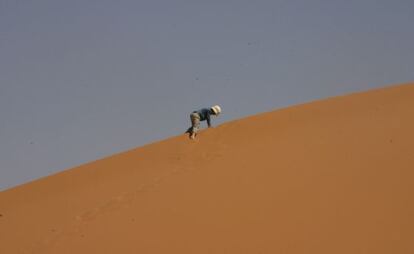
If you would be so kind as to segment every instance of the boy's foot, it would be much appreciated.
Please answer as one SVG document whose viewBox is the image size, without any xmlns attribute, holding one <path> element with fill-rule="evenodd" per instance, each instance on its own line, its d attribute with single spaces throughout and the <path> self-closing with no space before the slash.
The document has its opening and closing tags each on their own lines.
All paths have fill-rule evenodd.
<svg viewBox="0 0 414 254">
<path fill-rule="evenodd" d="M 190 135 L 190 139 L 195 139 L 196 135 L 196 133 L 191 133 Z"/>
</svg>

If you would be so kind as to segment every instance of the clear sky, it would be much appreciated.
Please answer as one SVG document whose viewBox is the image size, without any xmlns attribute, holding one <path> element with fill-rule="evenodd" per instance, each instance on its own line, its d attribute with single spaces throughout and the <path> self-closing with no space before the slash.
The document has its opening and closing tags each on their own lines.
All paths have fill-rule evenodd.
<svg viewBox="0 0 414 254">
<path fill-rule="evenodd" d="M 98 0 L 0 0 L 0 190 L 116 153 L 182 133 L 189 127 L 189 112 L 202 107 L 220 103 L 223 109 L 223 115 L 212 123 L 217 124 L 246 116 L 331 96 L 414 80 L 414 0 L 282 0 L 253 1 L 235 0 L 186 1 L 170 0 Z"/>
</svg>

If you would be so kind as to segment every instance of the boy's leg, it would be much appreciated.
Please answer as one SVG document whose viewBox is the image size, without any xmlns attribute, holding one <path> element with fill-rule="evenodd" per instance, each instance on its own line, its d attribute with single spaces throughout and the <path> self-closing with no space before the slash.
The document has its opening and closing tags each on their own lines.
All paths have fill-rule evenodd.
<svg viewBox="0 0 414 254">
<path fill-rule="evenodd" d="M 190 116 L 192 127 L 191 126 L 190 138 L 194 139 L 196 135 L 200 125 L 200 116 L 196 113 L 192 113 Z"/>
</svg>

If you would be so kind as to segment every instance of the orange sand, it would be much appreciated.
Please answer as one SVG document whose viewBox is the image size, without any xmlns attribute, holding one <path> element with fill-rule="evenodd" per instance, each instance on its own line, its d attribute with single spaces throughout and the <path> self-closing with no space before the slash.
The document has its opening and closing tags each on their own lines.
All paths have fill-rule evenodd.
<svg viewBox="0 0 414 254">
<path fill-rule="evenodd" d="M 132 253 L 193 253 L 313 253 L 317 254 L 384 253 L 414 253 L 414 83 L 310 103 L 234 121 L 200 133 L 199 139 L 193 142 L 183 135 L 100 160 L 48 177 L 0 193 L 0 254 L 29 253 L 49 254 Z"/>
</svg>

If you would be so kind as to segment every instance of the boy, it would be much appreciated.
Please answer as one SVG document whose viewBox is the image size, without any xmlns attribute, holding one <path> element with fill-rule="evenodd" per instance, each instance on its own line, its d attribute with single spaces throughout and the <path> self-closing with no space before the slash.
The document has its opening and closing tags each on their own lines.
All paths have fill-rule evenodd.
<svg viewBox="0 0 414 254">
<path fill-rule="evenodd" d="M 200 121 L 205 121 L 206 119 L 208 127 L 211 127 L 211 122 L 210 115 L 218 116 L 221 112 L 221 110 L 220 106 L 216 105 L 210 108 L 204 108 L 197 111 L 193 111 L 190 116 L 192 126 L 187 131 L 190 135 L 190 139 L 195 139 L 198 130 L 200 125 Z"/>
</svg>

